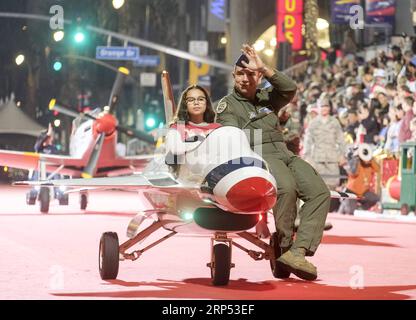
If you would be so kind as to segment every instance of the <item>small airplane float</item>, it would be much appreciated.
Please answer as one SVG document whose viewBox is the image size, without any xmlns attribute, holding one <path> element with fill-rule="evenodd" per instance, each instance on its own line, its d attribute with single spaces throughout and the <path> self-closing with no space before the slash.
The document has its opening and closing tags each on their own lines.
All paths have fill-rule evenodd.
<svg viewBox="0 0 416 320">
<path fill-rule="evenodd" d="M 267 163 L 257 153 L 253 152 L 243 130 L 235 127 L 219 127 L 205 137 L 197 136 L 188 138 L 185 142 L 187 151 L 182 158 L 172 163 L 169 154 L 154 158 L 141 173 L 128 176 L 85 179 L 57 180 L 34 182 L 16 182 L 15 185 L 38 184 L 57 187 L 108 189 L 116 188 L 140 191 L 152 205 L 152 209 L 139 213 L 130 223 L 127 229 L 128 240 L 120 245 L 117 233 L 107 232 L 102 234 L 99 247 L 99 270 L 102 280 L 117 279 L 119 262 L 125 260 L 136 260 L 146 251 L 178 233 L 211 234 L 211 261 L 206 265 L 210 268 L 212 283 L 217 286 L 228 284 L 233 265 L 231 258 L 233 246 L 244 251 L 255 260 L 269 260 L 273 276 L 279 277 L 275 262 L 280 252 L 276 234 L 272 235 L 268 244 L 249 231 L 258 224 L 264 214 L 271 210 L 277 200 L 276 181 L 269 171 Z M 142 249 L 127 252 L 161 227 L 171 232 Z M 261 251 L 250 250 L 237 243 L 229 234 L 234 234 L 250 242 L 261 249 Z M 141 223 L 152 216 L 155 220 L 151 225 L 138 232 Z M 169 87 L 169 76 L 165 71 L 162 75 L 163 89 Z M 265 113 L 252 117 L 252 122 L 268 114 Z M 172 96 L 164 100 L 170 102 L 170 106 L 174 106 Z"/>
<path fill-rule="evenodd" d="M 119 68 L 111 93 L 108 107 L 102 111 L 98 108 L 88 113 L 78 113 L 67 107 L 57 104 L 56 100 L 52 99 L 49 106 L 50 109 L 75 118 L 73 124 L 70 140 L 70 156 L 4 150 L 0 150 L 0 165 L 29 170 L 38 170 L 40 180 L 51 180 L 59 174 L 70 176 L 88 178 L 106 176 L 116 176 L 133 173 L 143 168 L 154 155 L 130 156 L 118 155 L 116 149 L 118 131 L 149 143 L 154 143 L 154 137 L 139 130 L 119 125 L 114 113 L 123 83 L 129 72 L 126 68 Z M 50 196 L 52 189 L 45 186 L 39 186 L 27 193 L 26 201 L 28 205 L 34 205 L 38 199 L 40 205 L 40 212 L 45 213 L 49 212 Z M 80 209 L 85 210 L 88 203 L 88 191 L 80 192 Z M 68 205 L 68 194 L 61 192 L 58 199 L 60 205 Z M 60 188 L 63 192 L 65 187 Z"/>
</svg>

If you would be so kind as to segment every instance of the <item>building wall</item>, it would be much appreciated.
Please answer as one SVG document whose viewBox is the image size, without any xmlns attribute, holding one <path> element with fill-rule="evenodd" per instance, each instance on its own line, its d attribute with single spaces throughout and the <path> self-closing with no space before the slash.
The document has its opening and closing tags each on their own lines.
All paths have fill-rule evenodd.
<svg viewBox="0 0 416 320">
<path fill-rule="evenodd" d="M 228 35 L 229 43 L 227 55 L 227 62 L 232 64 L 240 54 L 240 48 L 243 43 L 248 43 L 252 44 L 264 31 L 275 23 L 275 0 L 262 0 L 258 1 L 246 0 L 230 0 L 229 25 Z"/>
</svg>

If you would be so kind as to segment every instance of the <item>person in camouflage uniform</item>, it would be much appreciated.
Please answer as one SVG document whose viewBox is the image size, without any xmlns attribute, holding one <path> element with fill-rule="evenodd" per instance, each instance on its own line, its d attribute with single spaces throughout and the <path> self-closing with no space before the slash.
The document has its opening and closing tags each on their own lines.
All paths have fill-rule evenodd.
<svg viewBox="0 0 416 320">
<path fill-rule="evenodd" d="M 243 54 L 236 63 L 233 74 L 234 80 L 234 89 L 232 93 L 221 99 L 216 108 L 217 121 L 223 125 L 249 129 L 251 138 L 255 129 L 262 129 L 262 157 L 267 163 L 277 183 L 278 200 L 273 210 L 276 228 L 276 239 L 281 249 L 276 262 L 278 272 L 274 275 L 279 278 L 287 278 L 292 273 L 305 280 L 315 280 L 317 276 L 317 270 L 315 266 L 305 259 L 305 255 L 312 256 L 316 251 L 321 241 L 330 201 L 330 193 L 325 183 L 313 167 L 287 149 L 277 114 L 280 109 L 290 102 L 297 90 L 296 84 L 289 78 L 281 72 L 273 70 L 266 66 L 252 47 L 247 45 L 243 45 Z M 294 224 L 297 213 L 296 201 L 298 197 L 305 202 L 299 213 L 301 220 L 295 240 L 293 240 Z M 275 111 L 254 122 L 250 122 L 252 116 L 258 114 L 261 108 L 267 107 Z M 268 80 L 271 86 L 265 89 L 257 88 L 263 76 Z M 255 149 L 254 139 L 250 139 L 251 147 Z"/>
<path fill-rule="evenodd" d="M 318 172 L 323 178 L 329 189 L 335 189 L 339 184 L 339 180 L 340 171 L 339 166 L 345 164 L 345 157 L 346 149 L 343 131 L 338 120 L 334 117 L 330 115 L 331 106 L 327 99 L 321 99 L 318 103 L 320 115 L 312 120 L 306 130 L 304 142 L 304 159 L 310 163 Z"/>
</svg>

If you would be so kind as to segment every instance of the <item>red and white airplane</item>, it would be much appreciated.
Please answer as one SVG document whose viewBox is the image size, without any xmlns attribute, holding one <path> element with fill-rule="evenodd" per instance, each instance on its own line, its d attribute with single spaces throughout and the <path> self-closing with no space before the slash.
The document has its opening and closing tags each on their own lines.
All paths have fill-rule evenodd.
<svg viewBox="0 0 416 320">
<path fill-rule="evenodd" d="M 196 139 L 188 138 L 185 142 L 187 151 L 180 160 L 172 165 L 165 164 L 169 159 L 167 155 L 156 156 L 141 173 L 128 176 L 85 179 L 57 180 L 34 182 L 18 182 L 14 185 L 38 185 L 58 187 L 102 189 L 117 189 L 135 190 L 142 193 L 152 205 L 153 209 L 140 212 L 130 223 L 127 229 L 128 240 L 120 245 L 117 233 L 105 232 L 101 237 L 99 249 L 99 269 L 101 278 L 106 280 L 118 278 L 119 261 L 137 259 L 147 250 L 178 233 L 211 234 L 211 260 L 207 265 L 211 270 L 211 277 L 214 285 L 225 285 L 229 282 L 230 270 L 234 265 L 231 260 L 231 247 L 236 247 L 246 252 L 255 260 L 269 259 L 274 277 L 282 277 L 275 262 L 281 251 L 277 241 L 277 235 L 273 233 L 268 244 L 252 233 L 247 231 L 258 225 L 262 218 L 274 205 L 277 199 L 276 182 L 263 158 L 253 151 L 243 130 L 233 127 L 220 127 L 205 137 Z M 139 243 L 161 227 L 171 232 L 142 249 L 127 252 L 130 248 Z M 164 93 L 170 92 L 170 97 L 165 98 L 165 106 L 172 115 L 173 98 L 168 87 L 167 73 L 163 73 L 162 78 Z M 237 243 L 229 234 L 234 234 L 250 242 L 261 249 L 261 251 L 250 250 Z M 138 232 L 143 221 L 154 218 L 153 224 Z M 252 122 L 268 114 L 264 113 L 252 118 Z"/>
<path fill-rule="evenodd" d="M 146 164 L 154 155 L 134 156 L 119 156 L 116 151 L 118 131 L 147 142 L 154 143 L 154 137 L 138 130 L 119 125 L 113 113 L 125 78 L 129 72 L 126 68 L 120 68 L 112 89 L 108 106 L 102 112 L 99 108 L 88 113 L 78 113 L 68 108 L 57 104 L 55 99 L 52 99 L 49 108 L 70 116 L 74 118 L 70 142 L 70 156 L 44 154 L 40 153 L 0 150 L 0 165 L 29 170 L 39 170 L 41 180 L 50 179 L 58 174 L 74 177 L 89 178 L 93 177 L 114 176 L 129 174 L 142 170 Z M 38 192 L 29 192 L 27 196 L 27 203 L 32 205 L 39 199 L 41 212 L 45 213 L 49 211 L 50 193 L 50 188 L 38 187 Z M 80 193 L 80 208 L 85 210 L 88 202 L 87 191 Z M 68 205 L 68 195 L 63 195 L 58 199 L 61 205 Z"/>
</svg>

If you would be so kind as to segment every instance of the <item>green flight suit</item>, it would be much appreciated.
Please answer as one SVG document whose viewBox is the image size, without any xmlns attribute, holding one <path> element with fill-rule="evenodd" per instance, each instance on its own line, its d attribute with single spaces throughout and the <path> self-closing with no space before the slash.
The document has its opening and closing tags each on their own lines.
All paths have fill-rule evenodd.
<svg viewBox="0 0 416 320">
<path fill-rule="evenodd" d="M 254 101 L 250 101 L 239 94 L 235 89 L 232 93 L 220 100 L 216 108 L 216 121 L 224 126 L 231 126 L 242 128 L 250 120 L 250 114 L 257 113 L 260 108 L 265 107 L 275 111 L 267 116 L 248 125 L 245 129 L 250 129 L 250 140 L 251 146 L 256 151 L 255 145 L 261 144 L 262 154 L 260 154 L 267 163 L 276 180 L 278 196 L 277 202 L 273 210 L 279 241 L 281 247 L 306 248 L 306 255 L 313 255 L 318 247 L 322 237 L 330 202 L 330 193 L 325 183 L 313 167 L 287 149 L 277 115 L 277 111 L 288 103 L 293 97 L 297 88 L 295 83 L 284 74 L 276 70 L 274 75 L 268 80 L 272 86 L 265 89 L 258 90 Z M 293 227 L 297 212 L 296 202 L 298 197 L 305 202 L 299 213 L 301 219 L 295 241 L 293 244 Z M 254 142 L 254 129 L 261 129 L 262 141 Z"/>
</svg>

